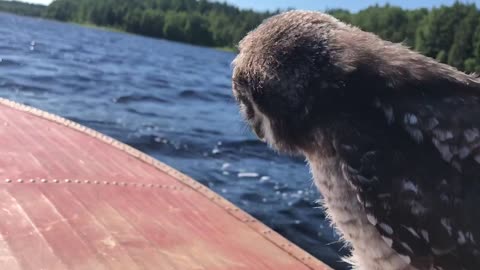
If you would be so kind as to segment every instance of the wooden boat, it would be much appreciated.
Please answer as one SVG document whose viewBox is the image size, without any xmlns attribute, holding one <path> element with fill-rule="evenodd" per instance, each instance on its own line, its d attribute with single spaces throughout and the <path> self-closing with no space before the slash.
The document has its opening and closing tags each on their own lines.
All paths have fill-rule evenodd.
<svg viewBox="0 0 480 270">
<path fill-rule="evenodd" d="M 39 270 L 74 269 L 92 270 L 96 269 L 133 270 L 137 269 L 174 270 L 238 270 L 242 269 L 255 270 L 269 269 L 276 270 L 330 269 L 322 263 L 203 185 L 160 162 L 128 146 L 106 136 L 58 116 L 6 100 L 0 99 L 0 269 L 10 270 L 25 269 Z"/>
</svg>

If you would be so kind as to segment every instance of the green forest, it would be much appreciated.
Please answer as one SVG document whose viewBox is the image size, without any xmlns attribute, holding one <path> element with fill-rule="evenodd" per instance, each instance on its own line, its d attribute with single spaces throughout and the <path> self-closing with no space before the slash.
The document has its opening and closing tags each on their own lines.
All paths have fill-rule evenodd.
<svg viewBox="0 0 480 270">
<path fill-rule="evenodd" d="M 18 14 L 27 16 L 31 16 L 38 17 L 43 15 L 46 9 L 46 7 L 42 5 L 34 4 L 30 4 L 21 2 L 13 1 L 0 1 L 0 11 Z"/>
<path fill-rule="evenodd" d="M 440 61 L 451 65 L 468 72 L 480 72 L 480 12 L 475 4 L 463 4 L 458 2 L 450 6 L 443 6 L 432 9 L 424 9 L 406 10 L 393 6 L 373 6 L 355 13 L 351 13 L 345 10 L 330 10 L 329 13 L 342 20 L 357 26 L 366 31 L 373 32 L 384 39 L 396 42 L 402 42 L 415 50 Z"/>
<path fill-rule="evenodd" d="M 63 21 L 99 25 L 142 35 L 206 46 L 234 48 L 242 37 L 266 18 L 280 11 L 262 13 L 251 10 L 243 10 L 225 3 L 203 0 L 56 0 L 51 4 L 43 9 L 36 5 L 30 5 L 13 2 L 0 1 L 0 10 L 32 16 L 43 16 L 47 18 Z M 443 6 L 436 8 L 407 10 L 388 5 L 382 6 L 375 5 L 355 13 L 339 9 L 332 9 L 327 12 L 344 21 L 357 26 L 364 30 L 376 33 L 382 38 L 395 42 L 401 42 L 424 54 L 468 72 L 480 72 L 480 10 L 473 4 L 463 4 L 458 2 L 450 6 Z"/>
<path fill-rule="evenodd" d="M 153 37 L 162 38 L 199 45 L 218 47 L 232 47 L 249 31 L 274 13 L 258 13 L 251 10 L 241 10 L 228 4 L 203 0 L 56 0 L 47 8 L 45 16 L 52 19 L 82 23 L 86 23 L 117 28 L 125 31 Z"/>
</svg>

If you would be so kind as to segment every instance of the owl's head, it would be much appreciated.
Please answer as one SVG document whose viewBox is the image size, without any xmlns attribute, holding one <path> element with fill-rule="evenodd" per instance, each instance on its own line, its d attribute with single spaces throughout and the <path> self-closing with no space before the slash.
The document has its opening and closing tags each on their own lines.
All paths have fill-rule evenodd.
<svg viewBox="0 0 480 270">
<path fill-rule="evenodd" d="M 331 107 L 340 94 L 342 86 L 341 72 L 337 72 L 338 67 L 332 64 L 331 57 L 333 48 L 329 44 L 331 31 L 345 27 L 343 23 L 328 15 L 317 12 L 291 11 L 270 18 L 249 34 L 239 43 L 239 54 L 233 62 L 233 92 L 245 118 L 259 138 L 265 141 L 278 150 L 289 152 L 301 152 L 307 142 L 312 141 L 314 134 L 312 129 L 317 128 L 332 112 Z"/>
</svg>

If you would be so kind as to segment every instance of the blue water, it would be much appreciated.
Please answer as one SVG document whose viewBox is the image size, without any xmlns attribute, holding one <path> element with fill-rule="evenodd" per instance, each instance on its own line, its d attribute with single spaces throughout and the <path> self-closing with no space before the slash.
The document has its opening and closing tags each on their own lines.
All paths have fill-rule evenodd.
<svg viewBox="0 0 480 270">
<path fill-rule="evenodd" d="M 242 121 L 231 94 L 231 62 L 236 55 L 211 49 L 126 34 L 110 32 L 39 19 L 22 17 L 0 13 L 0 95 L 65 117 L 102 132 L 151 155 L 191 176 L 225 197 L 309 252 L 337 269 L 345 269 L 345 265 L 339 263 L 339 253 L 345 253 L 316 202 L 320 197 L 313 185 L 304 160 L 278 155 L 256 140 Z"/>
</svg>

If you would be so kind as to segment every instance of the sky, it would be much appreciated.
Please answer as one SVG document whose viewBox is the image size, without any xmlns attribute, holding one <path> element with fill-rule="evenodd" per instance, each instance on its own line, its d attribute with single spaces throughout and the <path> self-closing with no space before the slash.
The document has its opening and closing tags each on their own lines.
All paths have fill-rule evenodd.
<svg viewBox="0 0 480 270">
<path fill-rule="evenodd" d="M 242 8 L 252 8 L 260 11 L 291 8 L 313 10 L 324 10 L 330 8 L 341 8 L 348 9 L 352 11 L 356 11 L 377 3 L 381 4 L 388 3 L 406 8 L 430 7 L 442 5 L 452 5 L 456 0 L 387 0 L 389 1 L 381 0 L 372 1 L 358 0 L 227 0 L 227 2 Z M 25 2 L 45 4 L 49 4 L 53 0 L 21 0 Z M 467 0 L 461 2 L 473 2 L 480 6 L 480 0 Z"/>
</svg>

